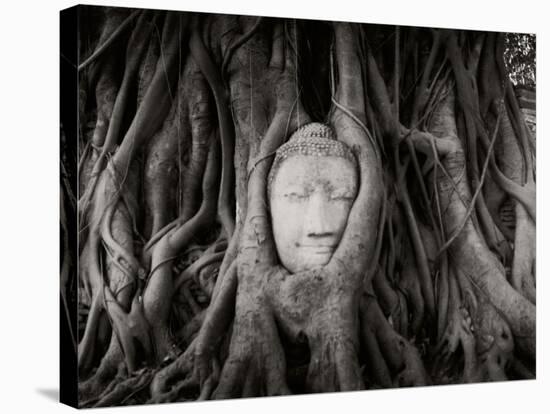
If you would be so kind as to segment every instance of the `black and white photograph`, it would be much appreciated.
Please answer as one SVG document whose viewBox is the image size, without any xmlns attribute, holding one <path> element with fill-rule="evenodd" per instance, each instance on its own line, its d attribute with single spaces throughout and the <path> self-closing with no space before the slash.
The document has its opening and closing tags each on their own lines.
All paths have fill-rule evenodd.
<svg viewBox="0 0 550 414">
<path fill-rule="evenodd" d="M 59 0 L 46 3 L 24 1 L 7 5 L 1 30 L 3 139 L 0 184 L 2 190 L 3 276 L 1 308 L 2 355 L 0 411 L 45 413 L 102 408 L 101 412 L 229 412 L 331 414 L 342 412 L 467 414 L 479 412 L 538 414 L 548 405 L 548 348 L 545 235 L 548 229 L 545 155 L 550 149 L 545 141 L 548 31 L 543 6 L 532 0 L 446 3 L 433 0 L 366 2 L 340 0 L 336 2 L 131 0 L 93 1 L 86 5 Z"/>
<path fill-rule="evenodd" d="M 61 287 L 62 323 L 77 364 L 76 406 L 97 407 L 532 379 L 536 379 L 536 35 L 530 34 L 97 6 L 80 6 L 68 10 L 75 22 L 72 74 L 73 100 L 77 105 L 65 112 L 74 119 L 61 121 Z M 62 51 L 61 59 L 71 63 L 71 55 Z"/>
</svg>

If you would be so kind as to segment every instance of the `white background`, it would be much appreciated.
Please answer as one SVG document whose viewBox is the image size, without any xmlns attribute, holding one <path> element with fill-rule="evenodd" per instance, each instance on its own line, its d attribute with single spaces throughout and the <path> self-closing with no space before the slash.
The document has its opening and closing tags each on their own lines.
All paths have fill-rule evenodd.
<svg viewBox="0 0 550 414">
<path fill-rule="evenodd" d="M 3 2 L 0 17 L 0 193 L 2 197 L 0 217 L 0 406 L 1 412 L 67 412 L 71 409 L 58 403 L 58 271 L 59 267 L 58 222 L 59 96 L 58 92 L 59 64 L 58 10 L 75 4 L 67 1 L 47 1 L 37 2 L 9 0 Z M 225 12 L 262 15 L 303 17 L 364 22 L 531 32 L 537 32 L 538 182 L 538 235 L 537 287 L 538 377 L 536 381 L 331 394 L 307 396 L 110 409 L 103 409 L 103 413 L 135 411 L 140 412 L 217 412 L 221 410 L 253 412 L 342 412 L 383 413 L 404 412 L 464 413 L 468 412 L 521 413 L 548 412 L 545 406 L 549 399 L 548 332 L 542 325 L 549 320 L 544 301 L 548 298 L 544 287 L 548 260 L 543 240 L 549 221 L 545 216 L 548 203 L 549 168 L 544 159 L 550 155 L 545 129 L 544 98 L 548 96 L 547 41 L 549 34 L 547 14 L 543 1 L 465 1 L 455 2 L 414 0 L 408 1 L 377 0 L 363 1 L 336 0 L 331 3 L 311 2 L 314 6 L 303 5 L 297 0 L 250 1 L 232 0 L 227 2 L 207 0 L 183 1 L 126 1 L 114 0 L 109 2 L 98 1 L 93 4 Z"/>
</svg>

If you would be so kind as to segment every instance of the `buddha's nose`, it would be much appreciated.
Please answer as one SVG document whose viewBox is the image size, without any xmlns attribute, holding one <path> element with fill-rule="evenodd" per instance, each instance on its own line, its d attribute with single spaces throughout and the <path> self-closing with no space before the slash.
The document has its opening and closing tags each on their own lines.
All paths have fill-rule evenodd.
<svg viewBox="0 0 550 414">
<path fill-rule="evenodd" d="M 327 215 L 327 200 L 321 192 L 316 192 L 311 195 L 308 201 L 308 206 L 306 212 L 304 227 L 305 234 L 309 237 L 314 238 L 319 238 L 330 237 L 334 235 L 334 233 L 330 228 L 330 219 Z"/>
</svg>

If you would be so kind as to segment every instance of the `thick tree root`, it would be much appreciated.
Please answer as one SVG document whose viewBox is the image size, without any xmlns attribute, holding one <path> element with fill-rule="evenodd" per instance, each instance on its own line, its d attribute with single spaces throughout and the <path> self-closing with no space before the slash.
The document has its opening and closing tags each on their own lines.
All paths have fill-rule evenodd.
<svg viewBox="0 0 550 414">
<path fill-rule="evenodd" d="M 470 219 L 450 247 L 455 265 L 479 288 L 485 293 L 492 304 L 503 314 L 510 326 L 520 348 L 530 355 L 535 355 L 535 309 L 533 305 L 511 286 L 506 280 L 503 267 L 496 257 L 488 248 L 483 238 L 478 232 Z M 439 197 L 445 201 L 443 219 L 447 228 L 453 232 L 463 222 L 467 209 L 458 200 L 458 196 L 446 176 L 440 176 L 438 187 Z M 463 173 L 465 166 L 465 159 L 463 151 L 447 155 L 442 163 L 455 182 L 463 199 L 470 200 L 471 196 L 469 186 Z M 432 124 L 432 131 L 436 136 L 453 137 L 458 142 L 456 127 L 454 121 L 453 98 L 451 94 L 439 111 Z"/>
<path fill-rule="evenodd" d="M 360 306 L 361 334 L 365 346 L 367 358 L 367 371 L 377 385 L 384 388 L 392 387 L 424 386 L 432 383 L 425 369 L 418 351 L 410 342 L 395 332 L 384 316 L 375 298 L 368 294 L 364 294 L 361 299 Z"/>
<path fill-rule="evenodd" d="M 149 369 L 143 369 L 136 372 L 130 377 L 122 380 L 114 385 L 112 389 L 105 391 L 100 397 L 98 402 L 94 404 L 94 407 L 104 407 L 125 405 L 128 404 L 130 398 L 140 391 L 146 390 L 153 376 L 154 372 Z"/>
<path fill-rule="evenodd" d="M 165 367 L 159 370 L 155 375 L 150 385 L 151 402 L 161 402 L 170 401 L 181 392 L 182 387 L 178 388 L 178 380 L 186 384 L 199 386 L 199 380 L 194 374 L 194 360 L 196 340 L 189 344 L 186 350 L 174 361 Z"/>
<path fill-rule="evenodd" d="M 99 366 L 92 376 L 85 380 L 79 382 L 79 401 L 96 401 L 117 375 L 123 375 L 127 372 L 124 363 L 124 356 L 116 338 L 112 336 L 111 342 L 107 351 L 103 357 Z"/>
</svg>

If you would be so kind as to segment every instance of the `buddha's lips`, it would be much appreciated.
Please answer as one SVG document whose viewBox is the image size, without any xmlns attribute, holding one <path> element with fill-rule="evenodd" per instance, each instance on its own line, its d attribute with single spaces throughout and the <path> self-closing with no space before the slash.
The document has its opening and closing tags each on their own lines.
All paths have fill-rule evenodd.
<svg viewBox="0 0 550 414">
<path fill-rule="evenodd" d="M 303 249 L 314 250 L 314 253 L 319 254 L 332 253 L 334 250 L 336 246 L 332 245 L 306 245 L 298 243 L 296 243 L 296 247 Z"/>
</svg>

